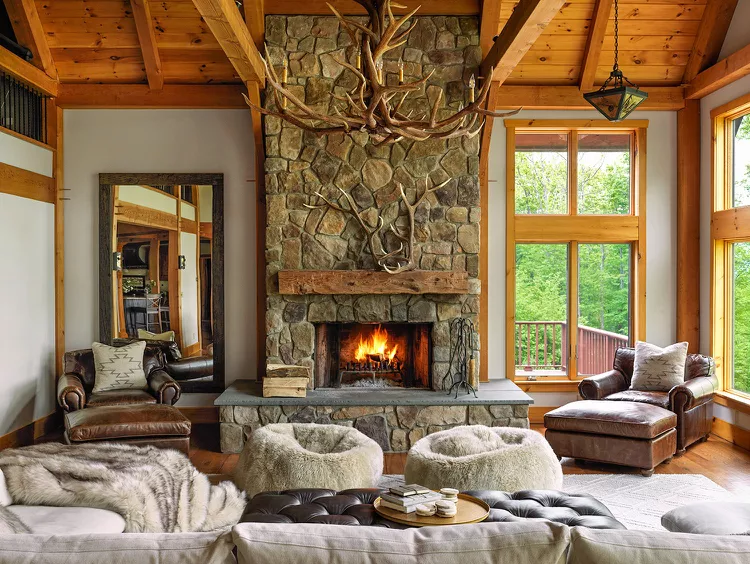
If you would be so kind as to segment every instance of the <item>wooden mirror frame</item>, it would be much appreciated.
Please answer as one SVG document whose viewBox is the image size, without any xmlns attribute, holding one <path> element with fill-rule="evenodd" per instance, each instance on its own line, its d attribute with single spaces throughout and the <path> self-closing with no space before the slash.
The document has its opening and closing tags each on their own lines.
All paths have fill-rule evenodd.
<svg viewBox="0 0 750 564">
<path fill-rule="evenodd" d="M 224 390 L 225 374 L 224 265 L 224 203 L 223 174 L 218 173 L 206 174 L 191 173 L 179 174 L 145 173 L 101 173 L 99 177 L 99 303 L 100 313 L 99 317 L 100 341 L 104 343 L 112 343 L 112 322 L 114 314 L 112 303 L 112 286 L 114 281 L 112 235 L 114 211 L 114 185 L 211 185 L 213 189 L 212 219 L 213 223 L 213 231 L 211 265 L 212 274 L 211 289 L 213 302 L 212 313 L 213 317 L 214 373 L 212 382 L 199 382 L 183 381 L 179 382 L 183 392 L 215 392 Z"/>
</svg>

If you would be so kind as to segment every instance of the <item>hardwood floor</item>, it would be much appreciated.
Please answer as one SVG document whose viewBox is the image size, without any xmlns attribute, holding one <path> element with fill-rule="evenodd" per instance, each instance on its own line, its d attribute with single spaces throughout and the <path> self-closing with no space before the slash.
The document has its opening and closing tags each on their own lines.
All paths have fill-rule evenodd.
<svg viewBox="0 0 750 564">
<path fill-rule="evenodd" d="M 707 442 L 691 446 L 683 456 L 674 458 L 671 463 L 657 466 L 655 474 L 702 474 L 728 490 L 741 496 L 750 497 L 750 452 L 712 435 Z M 218 425 L 194 425 L 191 443 L 190 457 L 197 469 L 205 473 L 214 474 L 230 474 L 236 466 L 239 456 L 235 454 L 223 454 L 219 452 L 218 444 L 219 438 Z M 564 474 L 629 473 L 639 473 L 638 470 L 618 466 L 590 463 L 581 464 L 572 459 L 567 458 L 562 461 Z M 384 474 L 403 474 L 406 457 L 406 453 L 385 454 Z M 533 426 L 536 431 L 543 432 L 543 426 Z"/>
</svg>

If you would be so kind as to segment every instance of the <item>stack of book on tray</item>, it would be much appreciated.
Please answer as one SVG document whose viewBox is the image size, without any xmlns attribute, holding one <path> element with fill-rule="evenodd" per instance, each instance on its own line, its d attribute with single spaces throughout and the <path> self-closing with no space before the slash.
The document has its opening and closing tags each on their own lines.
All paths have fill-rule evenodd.
<svg viewBox="0 0 750 564">
<path fill-rule="evenodd" d="M 380 495 L 380 505 L 386 508 L 405 513 L 413 513 L 416 509 L 417 505 L 424 504 L 429 504 L 443 499 L 441 494 L 419 485 L 413 484 L 409 485 L 394 487 L 389 489 L 390 493 Z"/>
</svg>

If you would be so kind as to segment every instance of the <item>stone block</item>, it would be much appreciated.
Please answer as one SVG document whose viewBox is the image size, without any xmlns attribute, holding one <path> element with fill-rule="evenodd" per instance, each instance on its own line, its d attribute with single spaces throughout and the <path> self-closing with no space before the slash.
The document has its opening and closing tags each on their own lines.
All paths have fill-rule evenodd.
<svg viewBox="0 0 750 564">
<path fill-rule="evenodd" d="M 417 425 L 421 426 L 438 425 L 445 425 L 466 424 L 467 420 L 467 406 L 430 406 L 422 409 L 417 416 L 415 421 Z"/>
<path fill-rule="evenodd" d="M 240 425 L 245 426 L 256 424 L 260 422 L 260 420 L 257 407 L 253 406 L 234 406 L 233 413 L 235 422 Z"/>
<path fill-rule="evenodd" d="M 278 422 L 282 415 L 281 406 L 275 406 L 263 405 L 258 408 L 258 412 L 260 421 L 262 425 L 274 424 Z"/>
<path fill-rule="evenodd" d="M 371 415 L 358 418 L 354 424 L 355 428 L 378 443 L 385 452 L 391 451 L 388 429 L 386 420 L 383 415 Z"/>
<path fill-rule="evenodd" d="M 240 453 L 244 445 L 244 439 L 243 430 L 240 425 L 229 423 L 220 423 L 220 449 L 222 453 Z"/>
<path fill-rule="evenodd" d="M 333 412 L 332 417 L 334 420 L 355 419 L 357 418 L 375 414 L 382 414 L 385 409 L 381 406 L 352 406 L 341 408 Z"/>
<path fill-rule="evenodd" d="M 394 452 L 403 452 L 407 451 L 409 447 L 408 442 L 407 433 L 402 429 L 396 429 L 392 430 L 390 445 L 390 450 Z"/>
<path fill-rule="evenodd" d="M 468 421 L 470 425 L 479 425 L 492 426 L 493 419 L 486 406 L 479 405 L 477 406 L 469 406 L 468 411 Z"/>
<path fill-rule="evenodd" d="M 315 408 L 312 406 L 305 406 L 294 413 L 288 415 L 288 419 L 290 423 L 311 423 L 315 421 L 316 417 Z"/>
<path fill-rule="evenodd" d="M 219 406 L 219 421 L 222 423 L 233 423 L 234 421 L 233 410 L 233 406 Z"/>
<path fill-rule="evenodd" d="M 514 405 L 490 405 L 489 410 L 494 418 L 509 418 L 514 417 L 513 409 Z"/>
</svg>

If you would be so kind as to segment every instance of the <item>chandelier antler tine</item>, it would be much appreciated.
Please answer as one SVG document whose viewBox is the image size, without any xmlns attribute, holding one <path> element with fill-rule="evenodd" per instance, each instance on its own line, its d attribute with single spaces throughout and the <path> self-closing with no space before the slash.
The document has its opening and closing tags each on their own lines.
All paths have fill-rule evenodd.
<svg viewBox="0 0 750 564">
<path fill-rule="evenodd" d="M 349 20 L 342 16 L 338 10 L 328 2 L 325 3 L 343 25 L 345 29 L 356 46 L 357 42 L 356 36 L 353 36 L 354 31 L 349 27 L 352 26 L 369 35 L 375 39 L 377 38 L 374 32 L 365 26 L 353 20 Z"/>
</svg>

